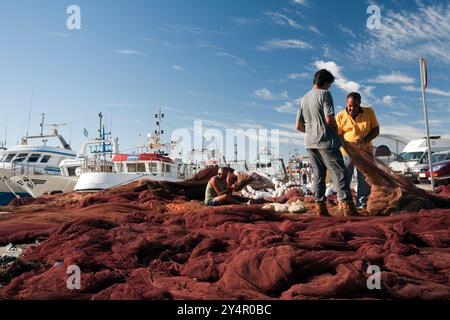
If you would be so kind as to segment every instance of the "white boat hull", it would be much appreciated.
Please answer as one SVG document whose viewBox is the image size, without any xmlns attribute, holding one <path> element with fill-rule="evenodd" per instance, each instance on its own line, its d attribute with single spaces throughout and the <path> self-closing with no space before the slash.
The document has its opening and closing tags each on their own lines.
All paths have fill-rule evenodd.
<svg viewBox="0 0 450 320">
<path fill-rule="evenodd" d="M 145 179 L 156 181 L 180 182 L 184 180 L 174 178 L 166 177 L 158 175 L 147 174 L 131 173 L 85 173 L 81 174 L 75 186 L 75 191 L 98 191 L 112 188 L 127 184 L 138 180 Z"/>
<path fill-rule="evenodd" d="M 10 181 L 9 179 L 11 175 L 11 170 L 4 168 L 0 168 L 0 205 L 8 205 L 10 202 L 18 197 L 28 197 L 30 196 L 26 191 Z"/>
<path fill-rule="evenodd" d="M 74 191 L 74 189 L 78 179 L 76 176 L 72 177 L 60 176 L 38 175 L 23 175 L 21 176 L 15 176 L 10 178 L 10 181 L 14 184 L 20 187 L 30 194 L 33 198 L 37 198 L 45 194 L 58 193 L 66 193 Z"/>
</svg>

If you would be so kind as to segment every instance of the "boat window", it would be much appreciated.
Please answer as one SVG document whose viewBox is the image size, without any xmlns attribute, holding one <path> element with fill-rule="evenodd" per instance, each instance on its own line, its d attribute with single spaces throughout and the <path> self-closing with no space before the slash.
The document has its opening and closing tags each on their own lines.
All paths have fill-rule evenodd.
<svg viewBox="0 0 450 320">
<path fill-rule="evenodd" d="M 8 154 L 5 160 L 5 162 L 9 162 L 17 155 L 14 153 L 10 153 L 12 154 Z"/>
<path fill-rule="evenodd" d="M 41 160 L 40 162 L 43 163 L 48 163 L 48 162 L 51 157 L 50 155 L 44 155 Z"/>
<path fill-rule="evenodd" d="M 151 162 L 149 164 L 149 171 L 152 172 L 156 172 L 157 170 L 157 163 Z"/>
<path fill-rule="evenodd" d="M 128 172 L 136 172 L 137 166 L 135 163 L 129 163 L 128 165 L 127 163 Z"/>
<path fill-rule="evenodd" d="M 20 154 L 15 158 L 14 162 L 22 162 L 27 158 L 28 154 L 26 153 L 22 153 Z"/>
<path fill-rule="evenodd" d="M 268 163 L 267 166 L 269 169 L 271 167 L 271 163 Z"/>
<path fill-rule="evenodd" d="M 28 162 L 31 163 L 36 163 L 40 157 L 42 155 L 38 154 L 30 154 L 32 155 L 28 158 Z"/>
<path fill-rule="evenodd" d="M 68 172 L 68 175 L 71 176 L 76 176 L 76 169 L 79 167 L 77 166 L 73 167 L 69 167 L 67 168 Z"/>
<path fill-rule="evenodd" d="M 137 166 L 137 172 L 144 173 L 146 172 L 145 163 L 138 163 Z"/>
<path fill-rule="evenodd" d="M 172 172 L 171 171 L 170 169 L 171 169 L 169 164 L 166 164 L 165 172 L 168 173 Z"/>
</svg>

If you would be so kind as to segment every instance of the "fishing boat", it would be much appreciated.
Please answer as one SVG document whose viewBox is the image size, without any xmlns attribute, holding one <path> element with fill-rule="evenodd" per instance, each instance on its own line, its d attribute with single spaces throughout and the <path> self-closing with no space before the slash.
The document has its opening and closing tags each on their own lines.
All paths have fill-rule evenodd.
<svg viewBox="0 0 450 320">
<path fill-rule="evenodd" d="M 253 170 L 258 173 L 262 174 L 272 179 L 284 179 L 287 175 L 287 171 L 284 163 L 284 159 L 274 156 L 268 146 L 267 146 L 258 153 L 255 161 Z"/>
<path fill-rule="evenodd" d="M 227 165 L 224 157 L 219 150 L 216 145 L 205 146 L 205 138 L 203 138 L 202 143 L 202 149 L 193 149 L 187 153 L 186 165 L 189 169 L 192 174 L 195 174 L 206 168 L 222 167 Z"/>
<path fill-rule="evenodd" d="M 45 114 L 42 114 L 42 119 L 40 124 L 41 130 L 39 135 L 30 135 L 26 134 L 21 140 L 19 144 L 5 150 L 0 160 L 0 205 L 6 205 L 16 198 L 29 197 L 30 195 L 26 188 L 30 184 L 37 186 L 47 183 L 43 177 L 53 176 L 57 176 L 61 175 L 59 165 L 64 159 L 75 158 L 76 154 L 64 138 L 58 131 L 58 127 L 66 124 L 44 124 Z M 46 144 L 50 138 L 54 138 L 60 142 L 61 146 L 50 146 Z M 23 181 L 20 177 L 24 175 L 34 177 L 28 181 Z M 50 134 L 44 134 L 44 127 L 52 127 Z M 35 140 L 39 140 L 42 142 L 34 144 L 30 142 Z M 17 179 L 17 182 L 12 181 Z"/>
<path fill-rule="evenodd" d="M 112 140 L 110 132 L 106 132 L 103 122 L 103 114 L 99 112 L 99 137 L 85 141 L 82 146 L 80 153 L 73 157 L 64 159 L 59 163 L 58 174 L 37 173 L 33 171 L 28 171 L 17 174 L 11 177 L 10 181 L 14 184 L 24 189 L 30 195 L 34 198 L 40 197 L 45 194 L 55 194 L 66 193 L 74 191 L 78 179 L 81 174 L 89 172 L 113 172 L 113 165 L 111 158 L 113 154 L 118 154 L 118 139 Z"/>
<path fill-rule="evenodd" d="M 191 177 L 181 159 L 170 157 L 171 150 L 176 147 L 177 142 L 161 143 L 161 136 L 165 133 L 161 128 L 161 123 L 164 115 L 160 110 L 155 116 L 157 129 L 152 133 L 147 135 L 147 143 L 137 147 L 136 151 L 129 154 L 117 154 L 112 157 L 113 168 L 113 172 L 86 172 L 81 174 L 75 186 L 75 191 L 98 191 L 108 189 L 143 179 L 159 181 L 179 182 Z"/>
</svg>

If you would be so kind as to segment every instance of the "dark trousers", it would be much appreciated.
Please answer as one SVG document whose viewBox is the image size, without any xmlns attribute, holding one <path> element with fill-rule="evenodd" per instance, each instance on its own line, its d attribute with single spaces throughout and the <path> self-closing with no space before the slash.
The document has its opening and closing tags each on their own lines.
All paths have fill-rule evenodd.
<svg viewBox="0 0 450 320">
<path fill-rule="evenodd" d="M 347 173 L 342 154 L 338 148 L 333 148 L 331 149 L 306 149 L 309 156 L 313 170 L 314 177 L 313 182 L 313 191 L 316 202 L 322 202 L 326 200 L 325 196 L 326 186 L 326 178 L 327 170 L 331 171 L 335 188 L 336 190 L 339 201 L 352 201 L 352 194 L 350 188 L 350 180 Z"/>
<path fill-rule="evenodd" d="M 347 174 L 351 182 L 354 172 L 355 168 L 357 171 L 357 191 L 356 204 L 358 207 L 361 206 L 366 206 L 368 198 L 371 192 L 371 188 L 369 184 L 367 182 L 365 177 L 363 173 L 357 169 L 355 167 L 353 163 L 349 157 L 344 157 L 344 162 L 346 166 L 347 170 Z"/>
</svg>

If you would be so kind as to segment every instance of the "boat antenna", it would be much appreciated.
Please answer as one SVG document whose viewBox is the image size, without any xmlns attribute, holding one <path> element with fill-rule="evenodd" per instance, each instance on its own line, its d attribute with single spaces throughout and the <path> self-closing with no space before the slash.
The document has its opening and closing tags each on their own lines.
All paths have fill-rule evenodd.
<svg viewBox="0 0 450 320">
<path fill-rule="evenodd" d="M 8 124 L 8 114 L 6 111 L 5 116 L 5 148 L 7 145 L 7 139 L 8 127 L 7 122 Z"/>
<path fill-rule="evenodd" d="M 72 137 L 72 122 L 69 122 L 69 145 L 73 144 L 71 143 Z"/>
<path fill-rule="evenodd" d="M 109 131 L 112 132 L 112 126 L 113 110 L 111 106 L 110 111 L 110 117 L 109 121 L 110 119 Z"/>
<path fill-rule="evenodd" d="M 160 144 L 161 139 L 161 135 L 164 134 L 164 130 L 161 129 L 161 124 L 162 120 L 164 117 L 164 113 L 162 113 L 161 108 L 160 108 L 157 114 L 155 114 L 156 121 L 156 125 L 157 129 L 155 130 L 156 140 L 156 144 Z"/>
<path fill-rule="evenodd" d="M 40 126 L 41 128 L 40 135 L 43 136 L 43 132 L 45 117 L 45 113 L 42 113 L 41 116 L 41 121 Z M 27 130 L 27 137 L 28 135 L 28 128 Z"/>
<path fill-rule="evenodd" d="M 98 131 L 100 140 L 102 140 L 103 136 L 102 133 L 103 119 L 103 115 L 101 111 L 98 115 L 99 119 L 99 127 Z"/>
<path fill-rule="evenodd" d="M 31 117 L 31 112 L 32 106 L 34 95 L 34 90 L 32 90 L 30 101 L 29 108 L 27 124 L 26 136 L 30 135 L 29 134 L 30 121 Z"/>
</svg>

